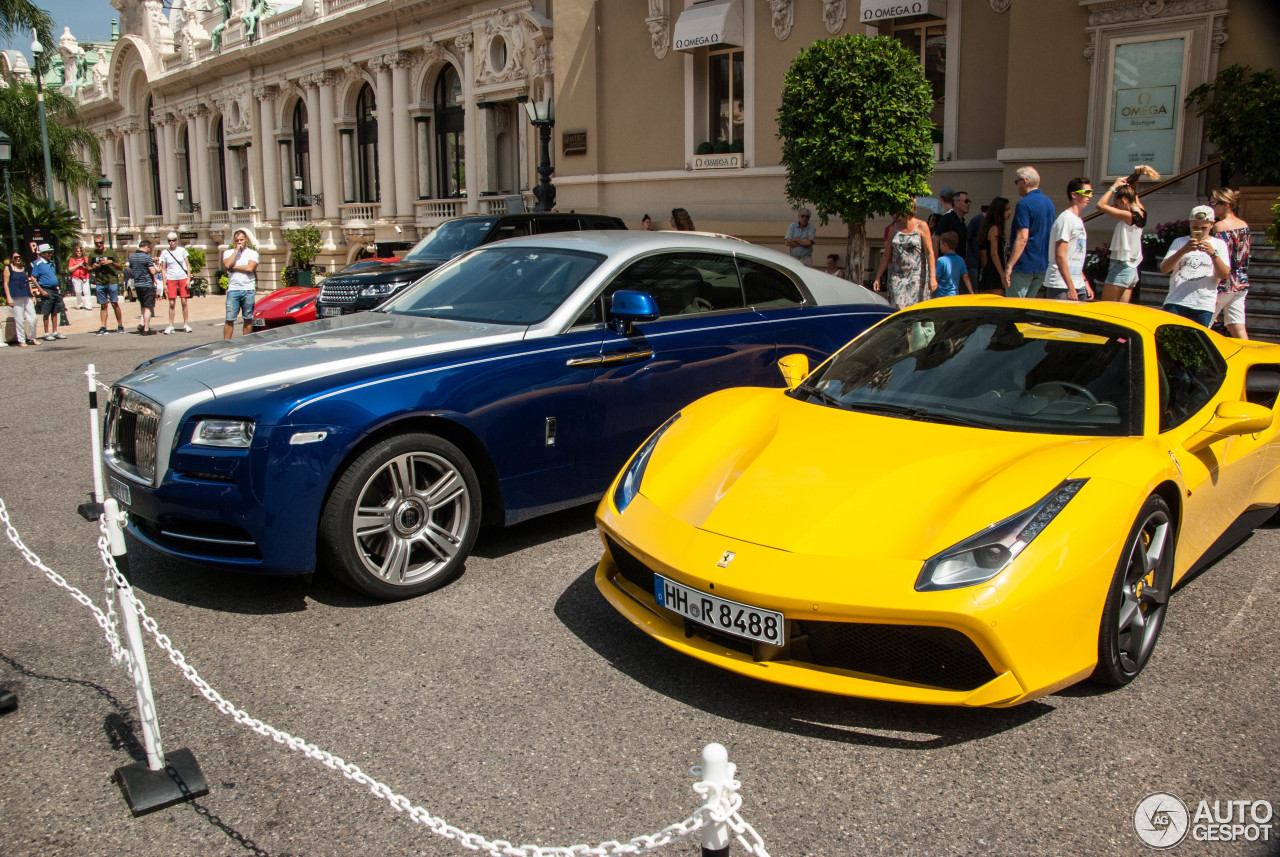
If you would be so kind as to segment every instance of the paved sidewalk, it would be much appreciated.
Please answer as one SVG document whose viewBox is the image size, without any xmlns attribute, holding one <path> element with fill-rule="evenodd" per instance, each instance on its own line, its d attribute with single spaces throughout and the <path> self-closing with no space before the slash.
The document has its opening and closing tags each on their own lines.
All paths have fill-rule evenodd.
<svg viewBox="0 0 1280 857">
<path fill-rule="evenodd" d="M 189 324 L 195 329 L 216 325 L 220 330 L 225 318 L 225 295 L 207 295 L 188 299 Z M 96 305 L 89 311 L 75 308 L 74 296 L 64 296 L 69 324 L 60 326 L 59 330 L 70 338 L 82 334 L 93 334 L 98 330 L 100 323 L 99 309 Z M 139 335 L 137 328 L 141 321 L 141 308 L 137 302 L 122 300 L 120 304 L 126 334 Z M 168 300 L 160 299 L 157 304 L 152 326 L 159 337 L 168 324 Z M 166 339 L 183 336 L 182 325 L 182 310 L 180 302 L 175 308 L 175 333 Z M 113 336 L 117 332 L 114 312 L 108 307 L 108 329 Z M 0 324 L 4 323 L 9 315 L 8 307 L 0 307 Z M 41 319 L 37 318 L 37 333 L 42 336 L 43 328 Z M 236 335 L 240 335 L 240 322 L 238 321 Z M 41 342 L 43 346 L 57 343 Z M 259 292 L 260 299 L 267 292 Z M 14 341 L 10 339 L 8 344 L 13 345 Z"/>
</svg>

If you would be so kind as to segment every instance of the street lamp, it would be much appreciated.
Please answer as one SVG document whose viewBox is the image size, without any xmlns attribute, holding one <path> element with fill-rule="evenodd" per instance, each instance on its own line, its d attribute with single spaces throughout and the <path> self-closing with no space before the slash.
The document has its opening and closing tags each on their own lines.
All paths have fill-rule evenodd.
<svg viewBox="0 0 1280 857">
<path fill-rule="evenodd" d="M 179 207 L 180 211 L 184 211 L 189 213 L 194 212 L 200 212 L 201 206 L 199 202 L 186 203 L 184 190 L 181 186 L 175 187 L 175 194 Z"/>
<path fill-rule="evenodd" d="M 533 190 L 536 200 L 535 211 L 551 211 L 555 207 L 556 188 L 550 181 L 552 170 L 550 159 L 550 150 L 552 131 L 554 124 L 554 102 L 549 96 L 541 101 L 527 101 L 524 105 L 531 123 L 538 128 L 540 144 L 540 162 L 538 167 L 539 183 Z"/>
<path fill-rule="evenodd" d="M 110 193 L 112 182 L 103 174 L 97 184 L 100 197 L 103 201 L 107 225 L 107 229 L 108 245 L 109 249 L 114 250 L 112 230 L 111 228 Z"/>
<path fill-rule="evenodd" d="M 295 174 L 292 181 L 292 185 L 296 205 L 306 205 L 308 206 L 319 205 L 323 203 L 323 194 L 306 194 L 302 193 L 303 181 L 300 175 Z"/>
<path fill-rule="evenodd" d="M 44 161 L 47 208 L 51 213 L 54 208 L 52 175 L 46 113 L 43 91 L 42 75 L 40 68 L 40 62 L 44 49 L 38 39 L 35 28 L 32 28 L 33 41 L 30 46 L 33 56 L 38 95 L 37 101 L 39 122 Z"/>
<path fill-rule="evenodd" d="M 3 165 L 6 201 L 10 230 L 10 253 L 17 251 L 16 231 L 12 208 L 9 177 L 9 165 L 12 153 L 11 138 L 0 130 L 0 161 Z"/>
</svg>

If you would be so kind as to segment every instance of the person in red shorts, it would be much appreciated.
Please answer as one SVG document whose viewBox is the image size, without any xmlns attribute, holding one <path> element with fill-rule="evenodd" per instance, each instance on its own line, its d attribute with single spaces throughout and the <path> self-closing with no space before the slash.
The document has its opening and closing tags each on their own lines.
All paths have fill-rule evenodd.
<svg viewBox="0 0 1280 857">
<path fill-rule="evenodd" d="M 158 261 L 162 270 L 169 307 L 169 324 L 163 332 L 166 336 L 174 332 L 176 301 L 181 300 L 184 332 L 190 333 L 188 300 L 190 296 L 189 287 L 191 275 L 187 249 L 179 244 L 179 237 L 175 231 L 167 234 L 168 246 L 160 252 Z"/>
</svg>

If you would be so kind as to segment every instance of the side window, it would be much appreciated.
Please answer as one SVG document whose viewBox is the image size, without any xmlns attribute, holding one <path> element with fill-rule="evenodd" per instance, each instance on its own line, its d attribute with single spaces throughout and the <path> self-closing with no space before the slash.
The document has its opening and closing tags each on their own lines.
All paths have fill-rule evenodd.
<svg viewBox="0 0 1280 857">
<path fill-rule="evenodd" d="M 530 234 L 529 221 L 525 220 L 510 222 L 500 222 L 494 231 L 489 240 L 494 241 L 510 238 L 526 236 Z"/>
<path fill-rule="evenodd" d="M 758 308 L 789 306 L 804 303 L 804 296 L 794 282 L 785 274 L 778 270 L 758 262 L 739 256 L 737 261 L 741 277 L 747 305 Z"/>
<path fill-rule="evenodd" d="M 538 230 L 539 234 L 543 234 L 568 231 L 579 231 L 580 225 L 576 218 L 569 217 L 567 218 L 558 218 L 538 221 Z"/>
<path fill-rule="evenodd" d="M 1220 388 L 1224 380 L 1226 367 L 1225 361 L 1203 333 L 1187 326 L 1166 324 L 1157 330 L 1155 336 L 1159 390 L 1160 431 L 1163 432 L 1183 424 L 1206 405 Z"/>
<path fill-rule="evenodd" d="M 1274 408 L 1280 391 L 1280 366 L 1272 365 L 1251 366 L 1247 371 L 1245 386 L 1245 397 L 1248 402 L 1260 405 L 1269 408 Z"/>
<path fill-rule="evenodd" d="M 644 291 L 655 297 L 663 317 L 745 309 L 745 305 L 736 267 L 732 257 L 709 253 L 685 253 L 662 253 L 637 260 L 617 275 L 576 321 L 577 325 L 599 323 L 605 319 L 613 293 L 621 289 Z"/>
</svg>

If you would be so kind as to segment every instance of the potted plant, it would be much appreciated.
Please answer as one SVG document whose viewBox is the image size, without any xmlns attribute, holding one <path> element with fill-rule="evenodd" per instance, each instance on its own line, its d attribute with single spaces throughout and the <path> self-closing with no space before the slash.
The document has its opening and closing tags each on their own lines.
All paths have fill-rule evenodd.
<svg viewBox="0 0 1280 857">
<path fill-rule="evenodd" d="M 1224 165 L 1224 173 L 1239 182 L 1240 197 L 1239 215 L 1255 229 L 1264 229 L 1270 223 L 1272 202 L 1280 195 L 1280 146 L 1275 145 L 1280 136 L 1280 79 L 1273 68 L 1254 73 L 1248 66 L 1232 65 L 1220 71 L 1213 83 L 1206 83 L 1191 90 L 1186 99 L 1186 106 L 1205 119 L 1205 135 L 1217 149 Z"/>
<path fill-rule="evenodd" d="M 190 291 L 193 296 L 199 297 L 204 295 L 207 290 L 207 285 L 204 279 L 198 276 L 205 266 L 207 261 L 206 252 L 200 247 L 187 247 L 187 258 L 190 269 L 191 277 Z"/>
<path fill-rule="evenodd" d="M 312 263 L 321 249 L 322 236 L 318 227 L 309 224 L 298 228 L 284 230 L 283 237 L 290 249 L 290 262 L 285 271 L 285 283 L 290 285 L 290 273 L 292 272 L 293 285 L 310 288 L 313 284 Z"/>
</svg>

